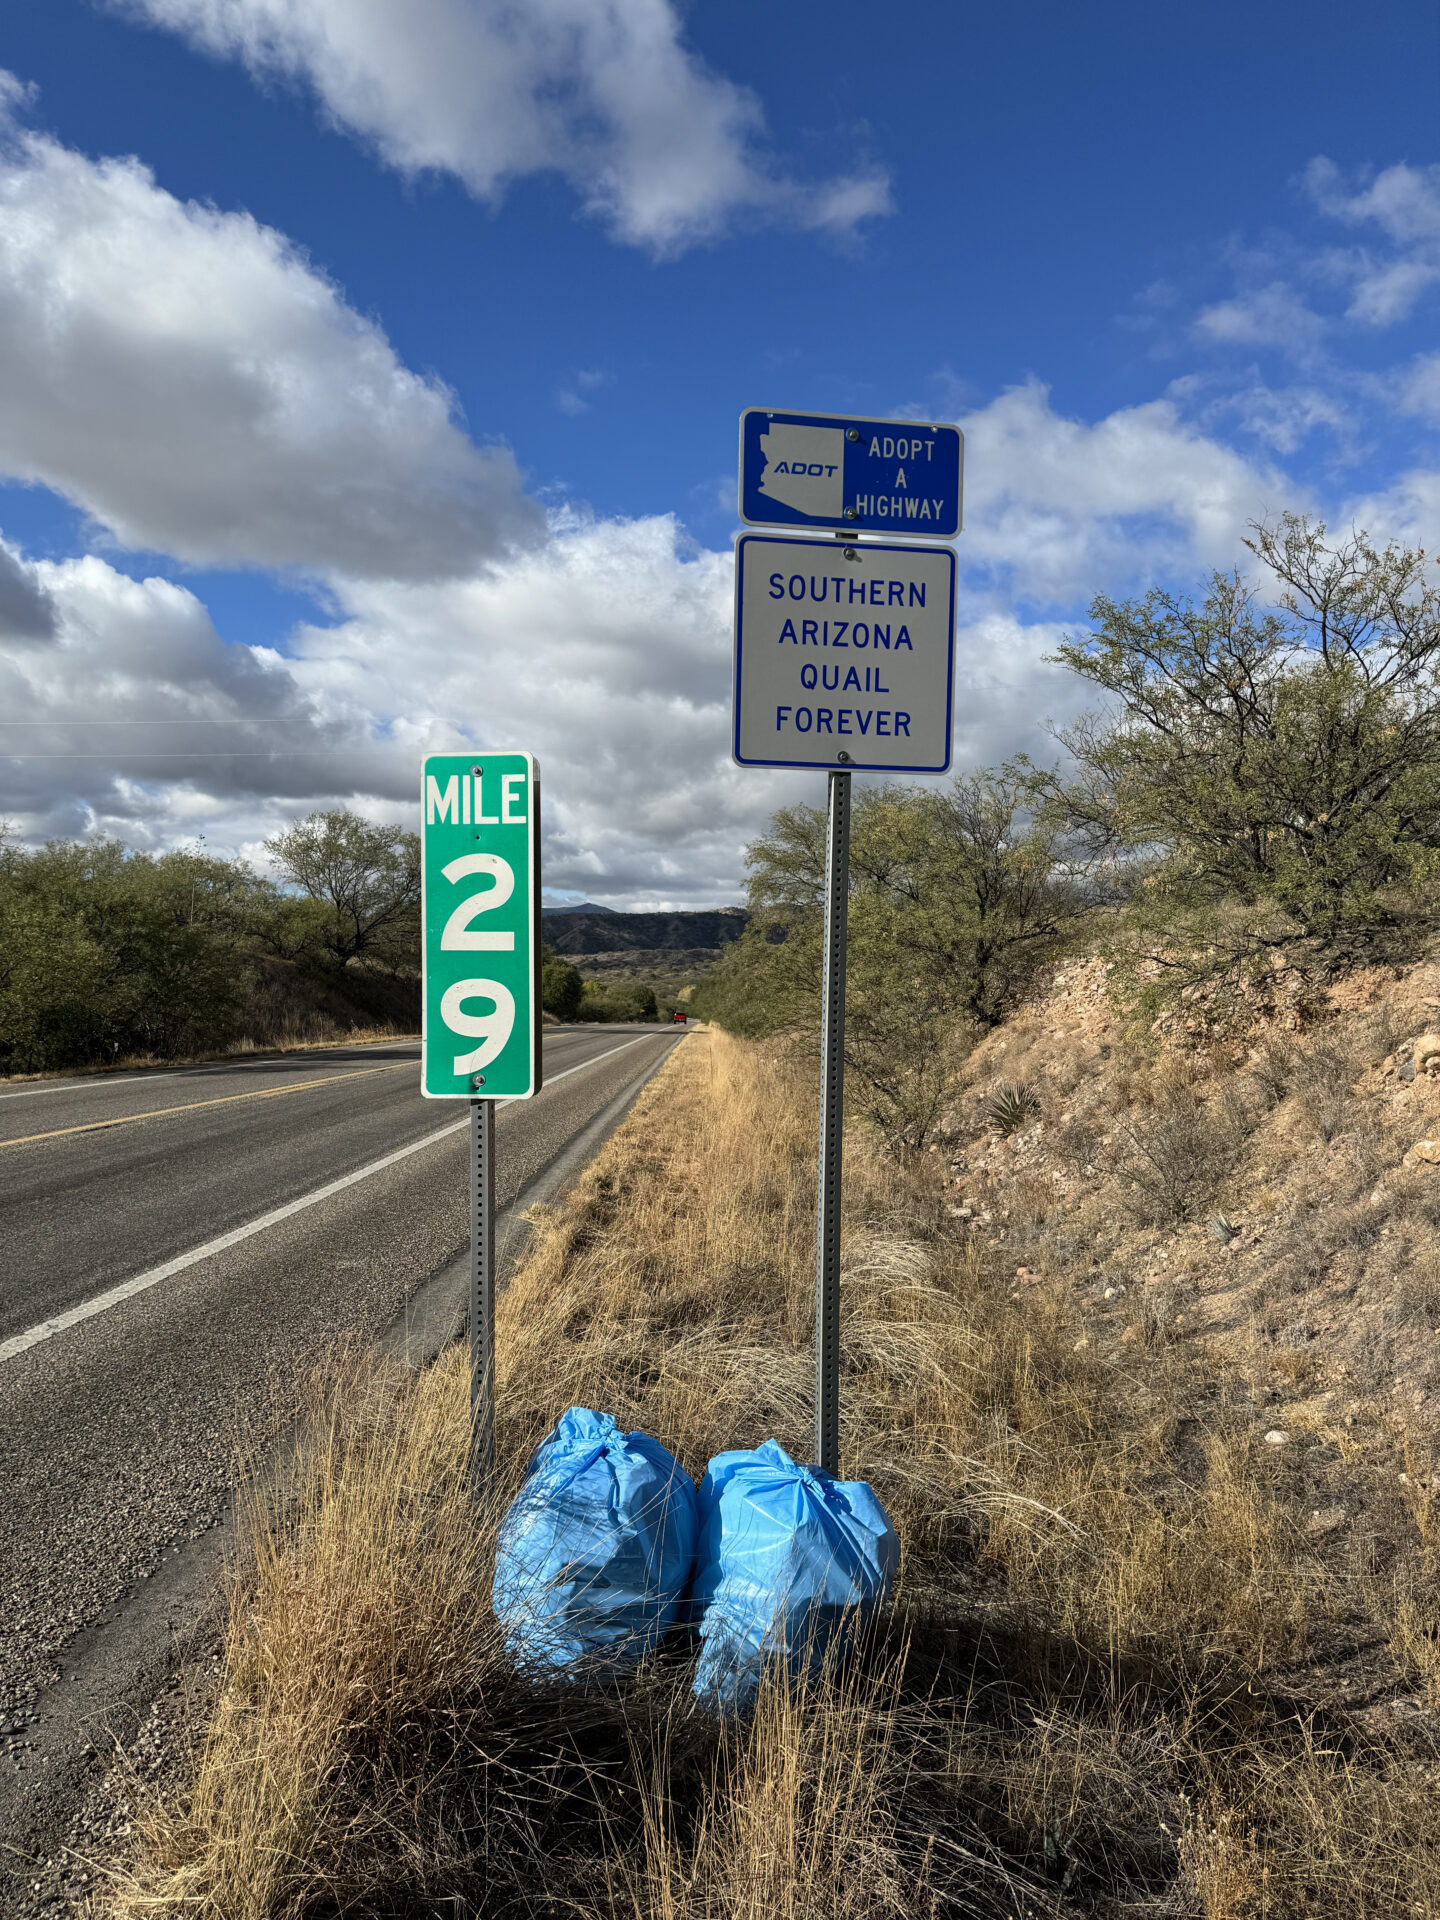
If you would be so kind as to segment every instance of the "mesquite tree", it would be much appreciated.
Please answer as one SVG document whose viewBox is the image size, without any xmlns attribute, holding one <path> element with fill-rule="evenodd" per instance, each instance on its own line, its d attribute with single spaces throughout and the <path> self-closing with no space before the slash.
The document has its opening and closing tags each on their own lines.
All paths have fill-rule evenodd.
<svg viewBox="0 0 1440 1920">
<path fill-rule="evenodd" d="M 1095 599 L 1092 631 L 1062 644 L 1057 657 L 1108 696 L 1108 709 L 1059 735 L 1078 771 L 1050 788 L 1054 804 L 1099 847 L 1124 856 L 1139 879 L 1134 920 L 1147 934 L 1152 955 L 1194 977 L 1256 963 L 1326 972 L 1394 947 L 1432 920 L 1440 821 L 1440 590 L 1428 583 L 1425 553 L 1392 543 L 1378 548 L 1363 531 L 1328 544 L 1325 526 L 1288 514 L 1245 543 L 1279 582 L 1278 603 L 1267 606 L 1238 574 L 1215 574 L 1202 605 L 1157 590 L 1133 602 Z"/>
</svg>

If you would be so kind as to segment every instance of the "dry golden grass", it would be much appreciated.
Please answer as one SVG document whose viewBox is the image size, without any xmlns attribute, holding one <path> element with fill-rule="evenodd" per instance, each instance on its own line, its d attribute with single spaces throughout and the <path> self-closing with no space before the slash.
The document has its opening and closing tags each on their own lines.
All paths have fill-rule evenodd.
<svg viewBox="0 0 1440 1920">
<path fill-rule="evenodd" d="M 247 1483 L 243 1532 L 251 1563 L 234 1586 L 223 1683 L 197 1766 L 195 1790 L 184 1817 L 165 1836 L 170 1863 L 164 1904 L 198 1898 L 216 1912 L 259 1915 L 285 1911 L 296 1890 L 323 1877 L 332 1811 L 323 1790 L 356 1742 L 401 1740 L 412 1715 L 458 1699 L 495 1656 L 475 1609 L 480 1589 L 480 1537 L 470 1515 L 464 1470 L 465 1418 L 450 1381 L 433 1373 L 411 1384 L 357 1356 L 339 1355 L 330 1376 L 315 1380 L 300 1452 L 279 1482 L 257 1474 Z M 377 1823 L 389 1818 L 382 1793 L 368 1812 Z"/>
<path fill-rule="evenodd" d="M 1294 1694 L 1295 1671 L 1328 1590 L 1269 1462 L 1213 1392 L 1205 1354 L 1140 1327 L 1121 1364 L 1084 1346 L 1059 1286 L 1016 1287 L 958 1235 L 937 1181 L 850 1141 L 844 1298 L 843 1463 L 881 1491 L 905 1546 L 897 1604 L 867 1646 L 814 1686 L 770 1686 L 748 1725 L 721 1728 L 693 1708 L 684 1649 L 668 1650 L 625 1685 L 533 1690 L 509 1673 L 487 1605 L 494 1522 L 536 1440 L 569 1404 L 597 1405 L 657 1435 L 698 1476 L 712 1452 L 773 1436 L 802 1458 L 810 1452 L 814 1087 L 770 1050 L 703 1031 L 690 1036 L 568 1198 L 548 1215 L 500 1307 L 496 1507 L 477 1516 L 465 1484 L 466 1368 L 457 1351 L 416 1380 L 352 1353 L 314 1382 L 303 1444 L 279 1478 L 251 1475 L 221 1686 L 183 1794 L 153 1808 L 118 1911 L 249 1919 L 340 1913 L 623 1916 L 630 1920 L 839 1920 L 867 1914 L 987 1915 L 1440 1916 L 1440 1777 L 1433 1752 L 1387 1750 L 1351 1722 L 1317 1720 Z"/>
<path fill-rule="evenodd" d="M 901 1678 L 895 1667 L 863 1675 L 827 1673 L 818 1681 L 764 1689 L 752 1721 L 728 1737 L 706 1779 L 698 1807 L 683 1829 L 669 1784 L 673 1771 L 664 1744 L 645 1752 L 636 1771 L 645 1782 L 643 1846 L 632 1868 L 620 1848 L 608 1860 L 616 1908 L 647 1920 L 770 1920 L 776 1916 L 910 1914 L 928 1875 L 923 1860 L 917 1874 L 901 1870 L 901 1845 L 886 1789 L 896 1770 L 894 1697 Z"/>
</svg>

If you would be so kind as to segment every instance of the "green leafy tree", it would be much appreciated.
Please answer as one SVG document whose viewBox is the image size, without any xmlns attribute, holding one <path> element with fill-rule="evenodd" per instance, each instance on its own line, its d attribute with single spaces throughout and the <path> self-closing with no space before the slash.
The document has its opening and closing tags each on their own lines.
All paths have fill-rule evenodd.
<svg viewBox="0 0 1440 1920">
<path fill-rule="evenodd" d="M 1062 644 L 1058 658 L 1107 696 L 1108 708 L 1058 736 L 1074 758 L 1076 776 L 1051 788 L 1055 806 L 1100 849 L 1124 859 L 1137 886 L 1128 926 L 1139 935 L 1138 951 L 1180 984 L 1293 968 L 1320 974 L 1394 947 L 1419 926 L 1431 924 L 1440 829 L 1440 593 L 1425 581 L 1425 553 L 1393 544 L 1380 549 L 1362 531 L 1330 545 L 1324 525 L 1288 514 L 1245 543 L 1279 583 L 1278 605 L 1266 607 L 1238 574 L 1215 574 L 1202 604 L 1157 591 L 1129 603 L 1098 597 L 1092 606 L 1093 631 Z"/>
<path fill-rule="evenodd" d="M 145 1053 L 172 1056 L 221 1046 L 237 1031 L 251 977 L 240 946 L 254 877 L 238 864 L 179 854 L 155 858 L 128 852 L 119 842 L 55 843 L 38 850 L 0 848 L 0 1060 L 9 1071 L 38 1071 Z"/>
<path fill-rule="evenodd" d="M 395 825 L 376 825 L 345 809 L 316 812 L 264 844 L 285 879 L 323 909 L 323 918 L 313 925 L 323 951 L 338 968 L 362 959 L 396 970 L 419 964 L 420 836 Z M 301 932 L 301 924 L 291 921 L 288 931 Z"/>
<path fill-rule="evenodd" d="M 303 968 L 320 968 L 331 962 L 332 957 L 327 941 L 332 925 L 331 910 L 325 901 L 270 888 L 252 906 L 250 929 L 262 948 L 276 958 Z"/>
<path fill-rule="evenodd" d="M 541 995 L 544 1010 L 566 1021 L 574 1020 L 579 1014 L 584 991 L 584 981 L 578 970 L 546 943 L 542 946 Z"/>
<path fill-rule="evenodd" d="M 102 950 L 86 931 L 82 916 L 15 883 L 13 857 L 0 880 L 0 1071 L 26 1073 L 88 1062 L 103 1055 L 106 1036 Z"/>
<path fill-rule="evenodd" d="M 586 979 L 580 1013 L 582 1019 L 607 1022 L 633 1022 L 652 1021 L 657 1018 L 657 999 L 653 986 L 643 982 L 618 981 L 603 983 Z"/>
<path fill-rule="evenodd" d="M 1064 828 L 1033 810 L 1034 775 L 1019 763 L 1000 770 L 957 778 L 947 790 L 895 785 L 861 791 L 852 814 L 847 989 L 847 1066 L 858 1102 L 897 1149 L 920 1149 L 952 1093 L 955 1072 L 972 1034 L 998 1020 L 1036 964 L 1055 951 L 1069 924 L 1092 904 L 1093 892 L 1081 869 L 1063 864 Z M 820 808 L 784 808 L 748 852 L 750 926 L 692 998 L 693 1011 L 745 1034 L 790 1027 L 812 1035 L 818 1024 L 827 817 Z"/>
</svg>

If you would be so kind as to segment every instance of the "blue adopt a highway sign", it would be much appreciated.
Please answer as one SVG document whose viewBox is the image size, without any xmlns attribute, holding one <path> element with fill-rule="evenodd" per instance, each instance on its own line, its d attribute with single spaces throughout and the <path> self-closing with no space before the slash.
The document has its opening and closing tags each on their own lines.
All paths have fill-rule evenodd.
<svg viewBox="0 0 1440 1920">
<path fill-rule="evenodd" d="M 953 424 L 884 420 L 749 408 L 741 415 L 739 508 L 741 520 L 754 525 L 886 533 L 893 536 L 950 539 L 962 526 L 963 435 Z"/>
</svg>

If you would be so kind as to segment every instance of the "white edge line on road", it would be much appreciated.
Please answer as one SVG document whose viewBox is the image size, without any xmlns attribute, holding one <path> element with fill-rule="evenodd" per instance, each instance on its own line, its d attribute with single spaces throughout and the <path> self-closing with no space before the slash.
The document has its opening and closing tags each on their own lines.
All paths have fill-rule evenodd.
<svg viewBox="0 0 1440 1920">
<path fill-rule="evenodd" d="M 113 1307 L 168 1278 L 356 1184 L 468 1126 L 469 1113 L 464 1117 L 373 1161 L 359 1169 L 112 1288 L 86 1302 L 0 1343 L 0 1364 Z M 541 1091 L 650 1037 L 644 1034 L 546 1079 Z M 501 1101 L 496 1104 L 519 1104 L 512 1101 Z"/>
</svg>

